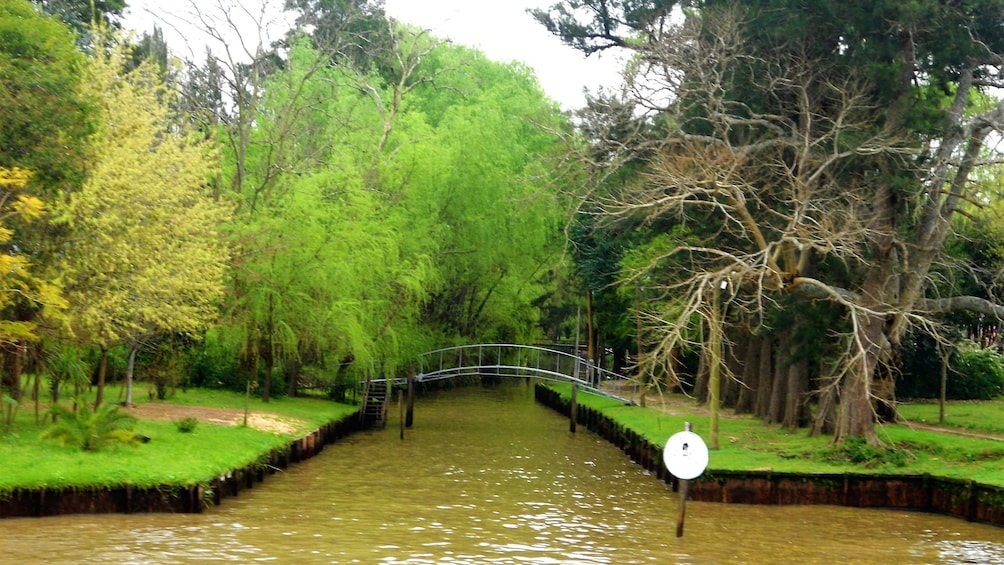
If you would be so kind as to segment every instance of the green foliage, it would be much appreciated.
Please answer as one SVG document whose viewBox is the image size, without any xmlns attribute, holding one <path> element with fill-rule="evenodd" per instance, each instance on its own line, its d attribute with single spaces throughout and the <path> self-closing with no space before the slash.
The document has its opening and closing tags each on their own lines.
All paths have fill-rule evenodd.
<svg viewBox="0 0 1004 565">
<path fill-rule="evenodd" d="M 1004 395 L 1004 356 L 994 348 L 984 348 L 972 342 L 964 340 L 950 352 L 945 395 L 948 400 L 991 400 Z M 940 394 L 941 362 L 934 340 L 926 336 L 910 335 L 904 342 L 904 372 L 897 384 L 897 396 L 904 398 L 938 398 Z"/>
<path fill-rule="evenodd" d="M 176 427 L 179 432 L 186 433 L 192 433 L 196 428 L 198 424 L 198 419 L 193 417 L 189 416 L 174 421 Z"/>
<path fill-rule="evenodd" d="M 1004 357 L 994 349 L 974 347 L 963 347 L 952 356 L 951 371 L 946 389 L 946 396 L 952 399 L 979 400 L 991 400 L 1004 395 Z M 950 390 L 952 395 L 947 396 Z"/>
<path fill-rule="evenodd" d="M 286 67 L 266 80 L 245 153 L 232 146 L 223 147 L 225 175 L 233 175 L 232 190 L 223 193 L 237 211 L 229 228 L 236 250 L 226 327 L 213 332 L 213 357 L 239 356 L 237 371 L 214 369 L 209 357 L 199 361 L 200 383 L 219 382 L 238 388 L 249 378 L 270 380 L 268 395 L 306 368 L 322 371 L 336 361 L 371 367 L 375 362 L 390 373 L 413 361 L 418 353 L 460 339 L 531 341 L 539 332 L 540 313 L 535 302 L 551 285 L 550 268 L 559 262 L 560 236 L 557 200 L 543 182 L 556 140 L 532 124 L 552 122 L 557 113 L 525 66 L 496 64 L 467 49 L 444 46 L 416 31 L 400 27 L 393 53 L 420 65 L 388 83 L 385 72 L 406 72 L 388 52 L 370 55 L 385 58 L 375 69 L 353 65 L 352 58 L 330 57 L 301 38 L 291 48 Z M 238 177 L 242 155 L 246 176 Z"/>
<path fill-rule="evenodd" d="M 319 400 L 287 398 L 267 404 L 252 398 L 250 410 L 273 412 L 295 426 L 295 432 L 284 434 L 257 430 L 249 427 L 202 423 L 195 434 L 178 433 L 175 424 L 169 421 L 138 420 L 133 433 L 152 438 L 142 449 L 105 449 L 96 453 L 64 448 L 54 441 L 44 441 L 39 437 L 43 431 L 37 427 L 30 412 L 22 411 L 6 441 L 0 441 L 0 459 L 3 463 L 3 471 L 0 475 L 0 493 L 16 488 L 32 488 L 103 487 L 122 486 L 127 482 L 138 488 L 160 487 L 166 485 L 191 485 L 208 482 L 222 474 L 253 463 L 273 449 L 284 448 L 292 440 L 326 423 L 343 419 L 354 413 L 359 407 Z M 186 393 L 179 392 L 172 400 L 182 404 L 231 408 L 243 411 L 244 394 L 190 388 Z"/>
<path fill-rule="evenodd" d="M 127 4 L 126 0 L 31 0 L 45 12 L 58 17 L 82 36 L 89 36 L 91 23 L 100 22 L 107 24 L 111 24 L 116 16 L 121 16 Z"/>
<path fill-rule="evenodd" d="M 90 94 L 99 101 L 104 126 L 90 139 L 95 158 L 83 190 L 74 194 L 59 208 L 58 215 L 74 240 L 62 249 L 70 276 L 66 282 L 67 297 L 72 301 L 73 327 L 79 337 L 104 350 L 152 333 L 169 332 L 195 336 L 217 315 L 217 302 L 222 296 L 227 249 L 216 231 L 229 213 L 205 194 L 205 184 L 210 175 L 213 155 L 208 145 L 171 126 L 168 107 L 158 96 L 163 86 L 155 69 L 147 62 L 125 73 L 126 48 L 102 36 L 107 53 L 92 59 L 88 68 Z"/>
<path fill-rule="evenodd" d="M 58 439 L 62 445 L 69 443 L 85 451 L 97 451 L 105 446 L 113 444 L 135 444 L 133 429 L 136 424 L 136 419 L 126 414 L 120 413 L 118 405 L 105 403 L 93 410 L 89 404 L 80 397 L 75 400 L 76 410 L 69 409 L 58 404 L 51 406 L 50 411 L 55 420 L 54 424 L 39 437 Z"/>
<path fill-rule="evenodd" d="M 866 468 L 873 468 L 889 465 L 897 467 L 902 467 L 906 465 L 906 456 L 902 450 L 894 448 L 872 446 L 863 438 L 850 438 L 841 444 L 832 446 L 818 454 L 822 459 L 831 463 L 841 463 L 845 462 L 860 465 Z"/>
<path fill-rule="evenodd" d="M 8 0 L 0 3 L 0 128 L 0 167 L 19 167 L 35 171 L 41 195 L 53 194 L 55 190 L 79 186 L 87 153 L 86 138 L 92 127 L 92 107 L 80 88 L 84 56 L 77 50 L 72 33 L 55 18 L 43 16 L 27 0 Z"/>
</svg>

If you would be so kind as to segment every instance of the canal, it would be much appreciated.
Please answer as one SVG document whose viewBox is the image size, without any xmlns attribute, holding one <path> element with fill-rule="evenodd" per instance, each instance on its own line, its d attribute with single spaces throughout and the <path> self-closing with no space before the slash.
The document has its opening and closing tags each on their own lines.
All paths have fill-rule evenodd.
<svg viewBox="0 0 1004 565">
<path fill-rule="evenodd" d="M 688 503 L 685 536 L 675 538 L 676 497 L 667 486 L 626 458 L 621 452 L 581 427 L 575 436 L 568 432 L 568 420 L 534 402 L 532 388 L 516 383 L 501 386 L 459 388 L 421 396 L 416 404 L 414 427 L 400 440 L 395 414 L 387 430 L 359 433 L 326 448 L 318 457 L 293 467 L 199 515 L 87 515 L 0 521 L 0 563 L 177 563 L 232 562 L 406 564 L 661 564 L 888 563 L 1004 564 L 1004 529 L 936 515 L 911 512 L 833 507 L 781 507 Z"/>
</svg>

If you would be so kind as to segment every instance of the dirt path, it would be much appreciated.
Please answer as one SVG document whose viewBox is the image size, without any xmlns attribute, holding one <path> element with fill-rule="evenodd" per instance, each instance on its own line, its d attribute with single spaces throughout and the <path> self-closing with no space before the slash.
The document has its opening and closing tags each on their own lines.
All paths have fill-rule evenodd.
<svg viewBox="0 0 1004 565">
<path fill-rule="evenodd" d="M 244 410 L 236 409 L 197 406 L 190 406 L 158 402 L 144 402 L 125 409 L 124 412 L 137 418 L 155 420 L 176 420 L 188 417 L 193 417 L 202 422 L 226 425 L 242 425 L 244 421 Z M 299 430 L 305 430 L 307 426 L 304 421 L 289 417 L 283 417 L 272 413 L 258 412 L 253 411 L 248 414 L 248 426 L 263 431 L 286 434 L 294 434 Z"/>
<path fill-rule="evenodd" d="M 907 421 L 901 421 L 900 424 L 912 429 L 948 434 L 977 439 L 983 439 L 1004 442 L 1004 436 L 969 431 L 952 428 L 919 423 Z"/>
</svg>

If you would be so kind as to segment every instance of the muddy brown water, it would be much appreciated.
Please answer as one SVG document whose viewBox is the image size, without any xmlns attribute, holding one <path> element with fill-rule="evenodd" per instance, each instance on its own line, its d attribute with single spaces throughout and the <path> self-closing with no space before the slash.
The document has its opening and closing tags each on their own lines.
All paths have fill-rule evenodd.
<svg viewBox="0 0 1004 565">
<path fill-rule="evenodd" d="M 189 563 L 228 562 L 406 564 L 773 564 L 777 563 L 822 564 L 964 563 L 1004 564 L 1004 529 L 942 516 L 912 512 L 820 506 L 749 506 L 689 502 L 684 537 L 675 537 L 677 498 L 670 488 L 581 426 L 573 437 L 566 419 L 534 402 L 531 388 L 515 383 L 510 386 L 461 388 L 421 397 L 416 404 L 415 425 L 401 442 L 396 420 L 385 430 L 357 434 L 328 447 L 317 457 L 285 471 L 199 515 L 87 515 L 0 521 L 0 563 Z"/>
</svg>

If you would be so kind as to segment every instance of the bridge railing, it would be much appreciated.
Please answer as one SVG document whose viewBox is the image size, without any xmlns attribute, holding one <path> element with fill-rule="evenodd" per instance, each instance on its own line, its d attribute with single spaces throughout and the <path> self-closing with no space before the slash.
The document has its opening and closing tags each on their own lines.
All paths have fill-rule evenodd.
<svg viewBox="0 0 1004 565">
<path fill-rule="evenodd" d="M 538 346 L 507 344 L 478 344 L 448 347 L 422 354 L 419 359 L 419 381 L 432 381 L 460 376 L 489 375 L 512 377 L 533 377 L 560 382 L 574 382 L 590 392 L 624 401 L 631 402 L 611 392 L 604 384 L 617 384 L 617 390 L 622 390 L 629 381 L 621 375 L 604 369 L 579 356 Z"/>
</svg>

